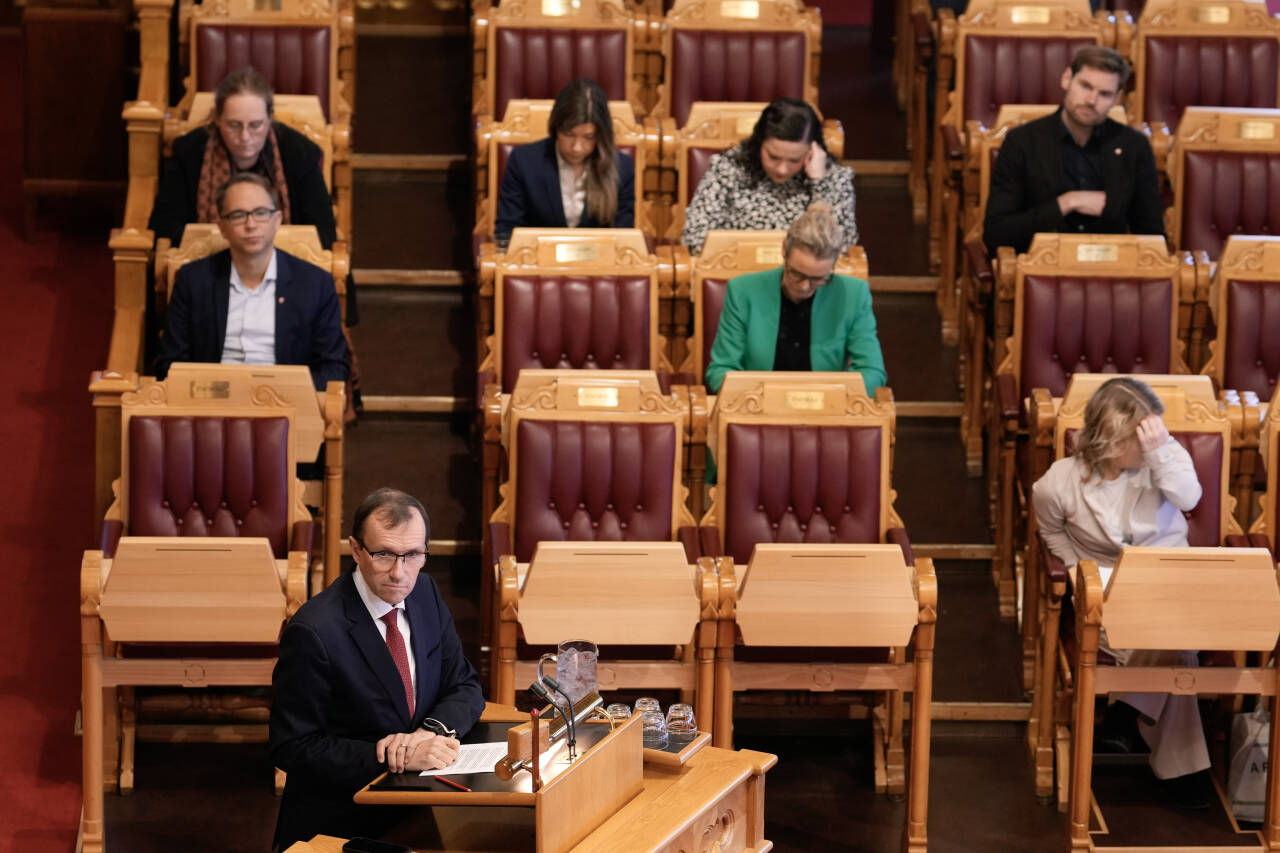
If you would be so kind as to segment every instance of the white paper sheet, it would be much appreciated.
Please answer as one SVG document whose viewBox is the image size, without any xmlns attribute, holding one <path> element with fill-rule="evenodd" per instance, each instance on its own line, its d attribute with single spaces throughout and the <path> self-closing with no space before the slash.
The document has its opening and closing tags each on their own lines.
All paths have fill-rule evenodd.
<svg viewBox="0 0 1280 853">
<path fill-rule="evenodd" d="M 460 747 L 458 760 L 444 768 L 421 771 L 420 776 L 432 776 L 479 773 L 492 773 L 496 763 L 507 755 L 507 742 L 490 742 L 486 743 L 462 744 Z"/>
</svg>

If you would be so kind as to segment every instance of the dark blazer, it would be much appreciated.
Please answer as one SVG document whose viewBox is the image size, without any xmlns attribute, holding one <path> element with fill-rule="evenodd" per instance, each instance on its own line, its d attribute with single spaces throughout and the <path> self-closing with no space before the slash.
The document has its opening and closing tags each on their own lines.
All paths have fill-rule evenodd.
<svg viewBox="0 0 1280 853">
<path fill-rule="evenodd" d="M 330 273 L 278 249 L 277 258 L 275 351 L 277 364 L 297 364 L 309 366 L 317 390 L 323 390 L 329 381 L 346 381 L 348 374 L 346 342 L 341 327 L 341 315 L 334 283 Z M 231 257 L 229 248 L 211 256 L 185 264 L 179 269 L 166 311 L 166 331 L 160 342 L 153 368 L 156 377 L 164 379 L 171 364 L 178 361 L 220 363 L 226 334 L 230 286 Z"/>
<path fill-rule="evenodd" d="M 1027 251 L 1034 233 L 1082 230 L 1088 233 L 1164 234 L 1163 210 L 1156 167 L 1150 143 L 1142 133 L 1108 118 L 1094 130 L 1101 144 L 1106 205 L 1101 217 L 1072 217 L 1078 224 L 1074 229 L 1059 210 L 1056 197 L 1069 190 L 1061 160 L 1060 141 L 1065 130 L 1059 111 L 1010 130 L 1002 145 L 993 170 L 985 217 L 983 240 L 988 252 L 994 254 L 999 246 L 1011 246 L 1019 253 Z"/>
<path fill-rule="evenodd" d="M 375 743 L 390 733 L 413 731 L 429 716 L 464 735 L 478 719 L 485 706 L 478 675 L 465 658 L 452 619 L 432 577 L 424 571 L 405 604 L 416 668 L 416 713 L 410 718 L 400 677 L 386 645 L 360 597 L 350 572 L 303 605 L 285 627 L 273 676 L 274 698 L 270 716 L 270 758 L 288 774 L 273 842 L 278 850 L 321 833 L 342 837 L 379 835 L 397 816 L 391 806 L 355 806 L 351 796 L 387 768 L 376 759 Z"/>
<path fill-rule="evenodd" d="M 505 243 L 515 227 L 566 227 L 554 139 L 549 137 L 515 148 L 509 155 L 498 193 L 494 238 Z M 585 209 L 578 227 L 605 227 L 634 228 L 634 162 L 627 154 L 617 152 L 618 183 L 618 203 L 614 222 L 608 225 L 594 221 Z"/>
<path fill-rule="evenodd" d="M 290 224 L 315 226 L 324 249 L 330 249 L 337 236 L 331 196 L 325 185 L 323 173 L 323 154 L 319 148 L 302 134 L 276 121 L 273 125 L 278 142 L 290 201 Z M 157 238 L 166 237 L 175 245 L 179 243 L 187 223 L 198 221 L 197 198 L 200 175 L 208 139 L 207 130 L 202 126 L 174 140 L 173 156 L 166 161 L 148 227 L 156 233 Z"/>
</svg>

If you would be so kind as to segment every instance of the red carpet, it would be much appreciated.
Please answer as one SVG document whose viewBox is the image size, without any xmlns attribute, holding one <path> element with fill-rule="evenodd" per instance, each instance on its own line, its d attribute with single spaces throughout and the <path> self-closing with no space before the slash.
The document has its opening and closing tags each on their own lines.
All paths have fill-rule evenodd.
<svg viewBox="0 0 1280 853">
<path fill-rule="evenodd" d="M 21 39 L 0 36 L 0 113 L 11 118 L 0 127 L 0 334 L 6 378 L 0 385 L 0 561 L 4 574 L 4 593 L 0 600 L 0 830 L 0 851 L 67 853 L 74 843 L 80 807 L 80 740 L 72 733 L 80 686 L 79 567 L 83 549 L 92 544 L 92 414 L 86 388 L 90 371 L 105 362 L 112 300 L 111 260 L 106 245 L 109 218 L 100 213 L 66 216 L 74 207 L 62 202 L 30 245 L 21 238 L 22 99 L 20 73 Z"/>
</svg>

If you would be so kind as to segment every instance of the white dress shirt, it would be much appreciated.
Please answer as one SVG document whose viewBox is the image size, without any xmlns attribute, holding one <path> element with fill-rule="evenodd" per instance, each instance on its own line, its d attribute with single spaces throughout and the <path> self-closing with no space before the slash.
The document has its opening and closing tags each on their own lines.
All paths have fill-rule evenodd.
<svg viewBox="0 0 1280 853">
<path fill-rule="evenodd" d="M 380 635 L 385 643 L 387 634 L 387 626 L 382 617 L 393 609 L 399 610 L 396 618 L 397 627 L 403 639 L 408 659 L 411 679 L 415 696 L 417 688 L 416 673 L 416 662 L 411 643 L 411 631 L 403 601 L 394 606 L 380 598 L 370 589 L 358 567 L 353 571 L 356 588 Z"/>
<path fill-rule="evenodd" d="M 586 167 L 584 163 L 581 174 L 575 177 L 573 166 L 565 161 L 557 150 L 556 154 L 563 208 L 567 227 L 576 228 L 580 223 L 585 205 L 585 181 Z"/>
<path fill-rule="evenodd" d="M 231 265 L 227 322 L 221 362 L 228 363 L 273 365 L 276 361 L 275 344 L 275 330 L 277 253 L 273 251 L 262 281 L 256 288 L 250 289 L 243 282 L 233 261 Z"/>
</svg>

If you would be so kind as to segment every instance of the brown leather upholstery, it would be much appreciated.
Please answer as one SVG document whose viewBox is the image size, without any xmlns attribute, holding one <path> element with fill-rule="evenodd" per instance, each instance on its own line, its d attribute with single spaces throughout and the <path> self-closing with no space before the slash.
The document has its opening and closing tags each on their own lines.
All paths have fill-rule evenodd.
<svg viewBox="0 0 1280 853">
<path fill-rule="evenodd" d="M 671 475 L 675 463 L 676 427 L 669 423 L 550 421 L 529 418 L 518 421 L 515 519 L 514 553 L 519 562 L 530 561 L 538 541 L 670 541 L 673 493 Z"/>
<path fill-rule="evenodd" d="M 500 119 L 505 113 L 507 102 L 513 99 L 554 99 L 561 88 L 572 80 L 581 77 L 592 78 L 600 84 L 610 101 L 627 101 L 626 78 L 626 32 L 618 29 L 603 30 L 500 27 L 495 34 L 494 116 Z"/>
<path fill-rule="evenodd" d="M 1061 71 L 1068 66 L 1075 51 L 1084 46 L 1097 43 L 1094 38 L 1017 38 L 968 34 L 965 39 L 964 119 L 980 121 L 989 126 L 995 122 L 1000 106 L 1007 104 L 1057 103 L 1061 98 Z"/>
<path fill-rule="evenodd" d="M 293 26 L 246 26 L 202 24 L 196 30 L 198 63 L 196 82 L 198 91 L 214 91 L 223 78 L 231 72 L 247 66 L 255 68 L 278 94 L 311 94 L 317 96 L 328 119 L 330 102 L 330 28 L 327 24 L 313 27 Z"/>
<path fill-rule="evenodd" d="M 1223 456 L 1222 436 L 1217 434 L 1176 432 L 1172 435 L 1188 452 L 1192 459 L 1202 488 L 1202 496 L 1196 507 L 1188 513 L 1184 513 L 1188 522 L 1188 545 L 1195 547 L 1201 546 L 1212 547 L 1222 544 L 1221 515 L 1222 502 L 1225 498 L 1221 491 Z"/>
<path fill-rule="evenodd" d="M 696 193 L 697 188 L 710 165 L 710 159 L 721 151 L 704 147 L 690 146 L 687 150 L 687 158 L 686 162 L 688 197 L 691 201 Z"/>
<path fill-rule="evenodd" d="M 670 112 L 678 126 L 685 126 L 692 103 L 696 101 L 747 101 L 768 102 L 780 97 L 804 98 L 805 36 L 803 32 L 737 31 L 674 29 L 672 33 L 672 52 L 669 61 L 667 84 L 670 88 Z"/>
<path fill-rule="evenodd" d="M 1233 234 L 1265 235 L 1280 234 L 1280 155 L 1263 155 L 1224 151 L 1188 150 L 1185 155 L 1182 213 L 1181 248 L 1191 251 L 1205 250 L 1212 261 L 1218 259 L 1228 237 Z"/>
<path fill-rule="evenodd" d="M 286 558 L 290 542 L 288 492 L 289 472 L 287 462 L 288 418 L 239 418 L 134 416 L 129 422 L 128 519 L 131 536 L 185 536 L 266 537 L 277 559 Z"/>
<path fill-rule="evenodd" d="M 701 308 L 703 316 L 702 355 L 704 368 L 710 364 L 710 357 L 727 289 L 728 280 L 721 278 L 703 278 L 702 283 L 702 293 Z M 697 383 L 703 382 L 703 377 L 697 377 Z"/>
<path fill-rule="evenodd" d="M 1227 284 L 1228 324 L 1229 333 L 1226 348 L 1223 387 L 1242 391 L 1254 391 L 1261 400 L 1271 400 L 1280 371 L 1280 304 L 1280 282 L 1229 280 Z"/>
<path fill-rule="evenodd" d="M 880 463 L 881 429 L 872 427 L 795 427 L 733 423 L 728 425 L 727 499 L 724 552 L 738 564 L 747 565 L 757 542 L 872 543 L 880 542 Z"/>
<path fill-rule="evenodd" d="M 1277 82 L 1278 44 L 1275 38 L 1224 38 L 1157 36 L 1146 37 L 1146 68 L 1142 110 L 1142 118 L 1149 122 L 1162 122 L 1174 130 L 1186 106 L 1207 106 L 1273 108 L 1277 106 Z"/>
<path fill-rule="evenodd" d="M 1170 317 L 1175 308 L 1172 280 L 1064 277 L 1029 275 L 1025 279 L 1025 291 L 1021 355 L 1021 398 L 1027 396 L 1032 388 L 1047 388 L 1053 396 L 1061 396 L 1073 372 L 1165 372 L 1171 358 Z"/>
<path fill-rule="evenodd" d="M 502 386 L 507 392 L 514 388 L 519 371 L 524 368 L 563 368 L 650 369 L 649 276 L 617 277 L 508 276 L 503 279 Z"/>
</svg>

